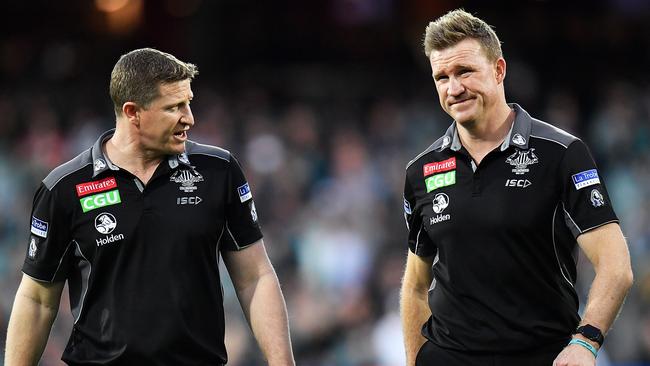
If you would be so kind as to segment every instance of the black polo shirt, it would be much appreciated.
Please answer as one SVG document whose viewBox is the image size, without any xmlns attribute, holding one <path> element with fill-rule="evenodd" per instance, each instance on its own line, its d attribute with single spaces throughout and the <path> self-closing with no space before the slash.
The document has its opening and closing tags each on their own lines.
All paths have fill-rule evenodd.
<svg viewBox="0 0 650 366">
<path fill-rule="evenodd" d="M 432 269 L 434 281 L 429 292 L 429 304 L 432 315 L 423 328 L 423 335 L 440 346 L 459 350 L 483 352 L 505 352 L 525 350 L 567 340 L 579 322 L 578 299 L 574 286 L 576 281 L 576 238 L 586 231 L 617 220 L 601 177 L 587 148 L 581 140 L 544 122 L 534 119 L 518 105 L 512 104 L 516 117 L 509 133 L 502 145 L 489 153 L 477 167 L 460 142 L 454 122 L 441 138 L 407 165 L 404 207 L 409 234 L 408 242 L 411 252 L 423 257 L 435 256 Z"/>
<path fill-rule="evenodd" d="M 218 250 L 240 250 L 262 238 L 250 188 L 236 159 L 227 150 L 187 141 L 185 153 L 168 157 L 161 162 L 146 186 L 132 174 L 113 165 L 102 151 L 102 144 L 114 131 L 109 131 L 100 137 L 93 147 L 50 173 L 43 181 L 36 193 L 33 206 L 30 242 L 22 272 L 37 280 L 49 282 L 68 280 L 74 327 L 62 359 L 69 364 L 154 365 L 207 365 L 226 364 L 227 357 L 224 341 L 224 323 L 223 298 L 218 265 Z"/>
</svg>

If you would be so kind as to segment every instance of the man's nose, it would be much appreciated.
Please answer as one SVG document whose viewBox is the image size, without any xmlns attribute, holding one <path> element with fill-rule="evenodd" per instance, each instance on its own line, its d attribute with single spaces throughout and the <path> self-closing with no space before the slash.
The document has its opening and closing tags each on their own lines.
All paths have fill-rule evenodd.
<svg viewBox="0 0 650 366">
<path fill-rule="evenodd" d="M 464 87 L 461 81 L 455 77 L 451 77 L 448 84 L 448 94 L 452 96 L 456 96 L 461 95 L 464 91 Z"/>
<path fill-rule="evenodd" d="M 192 126 L 194 125 L 194 120 L 192 112 L 189 106 L 187 106 L 183 112 L 180 122 Z"/>
</svg>

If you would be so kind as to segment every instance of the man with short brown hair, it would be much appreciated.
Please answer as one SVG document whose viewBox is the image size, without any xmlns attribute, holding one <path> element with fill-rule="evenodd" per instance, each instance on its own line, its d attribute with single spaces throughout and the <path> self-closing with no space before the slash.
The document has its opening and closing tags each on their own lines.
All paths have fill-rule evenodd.
<svg viewBox="0 0 650 366">
<path fill-rule="evenodd" d="M 409 250 L 402 287 L 401 310 L 408 365 L 478 366 L 483 365 L 541 366 L 594 365 L 596 355 L 632 283 L 632 274 L 628 249 L 598 170 L 585 144 L 578 138 L 532 117 L 519 105 L 506 103 L 504 87 L 506 65 L 497 36 L 486 22 L 462 10 L 455 10 L 430 23 L 426 30 L 424 49 L 430 63 L 441 106 L 454 120 L 447 132 L 407 165 L 404 195 L 404 207 L 409 235 Z M 575 290 L 577 245 L 594 265 L 596 273 L 582 319 L 578 314 L 578 297 Z"/>
<path fill-rule="evenodd" d="M 123 55 L 116 64 L 111 77 L 110 92 L 115 107 L 116 128 L 104 133 L 91 148 L 50 172 L 37 190 L 32 211 L 31 233 L 23 269 L 24 274 L 16 296 L 8 328 L 5 366 L 36 365 L 46 345 L 50 329 L 58 310 L 61 293 L 66 281 L 69 285 L 74 327 L 62 359 L 70 365 L 102 364 L 119 365 L 226 365 L 227 359 L 224 338 L 225 325 L 219 261 L 223 257 L 244 313 L 269 365 L 294 365 L 286 309 L 276 274 L 267 256 L 250 187 L 237 160 L 226 150 L 189 141 L 188 132 L 195 123 L 189 103 L 194 97 L 190 82 L 198 72 L 194 65 L 180 61 L 172 55 L 152 49 L 138 49 Z"/>
</svg>

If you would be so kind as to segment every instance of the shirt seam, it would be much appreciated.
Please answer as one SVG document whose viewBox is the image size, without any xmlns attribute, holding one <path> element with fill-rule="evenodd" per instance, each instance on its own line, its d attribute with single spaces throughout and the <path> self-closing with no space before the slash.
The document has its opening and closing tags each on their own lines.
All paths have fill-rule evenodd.
<svg viewBox="0 0 650 366">
<path fill-rule="evenodd" d="M 63 261 L 69 249 L 71 244 L 74 241 L 70 241 L 66 247 L 66 249 L 63 253 L 60 259 L 56 269 L 52 276 L 51 280 L 48 282 L 52 283 L 56 277 Z"/>
<path fill-rule="evenodd" d="M 87 285 L 85 290 L 80 300 L 80 304 L 79 313 L 73 324 L 76 325 L 78 321 L 81 317 L 82 313 L 85 303 L 85 299 L 88 291 L 90 287 L 90 278 L 92 271 L 92 264 L 86 257 L 83 253 L 77 241 L 73 240 L 78 248 L 82 258 L 88 262 L 89 266 L 89 271 L 87 281 Z"/>
<path fill-rule="evenodd" d="M 562 201 L 563 210 L 565 213 L 569 218 L 574 225 L 578 230 L 581 235 L 584 231 L 580 229 L 580 228 L 577 224 L 573 219 L 566 209 L 564 204 Z"/>
<path fill-rule="evenodd" d="M 552 231 L 552 240 L 554 252 L 558 265 L 561 275 L 572 288 L 574 287 L 570 280 L 568 279 L 563 270 L 562 267 L 558 254 L 557 250 L 557 246 L 555 238 L 555 223 L 557 210 L 560 203 L 557 203 L 553 213 L 552 222 L 551 221 Z"/>
</svg>

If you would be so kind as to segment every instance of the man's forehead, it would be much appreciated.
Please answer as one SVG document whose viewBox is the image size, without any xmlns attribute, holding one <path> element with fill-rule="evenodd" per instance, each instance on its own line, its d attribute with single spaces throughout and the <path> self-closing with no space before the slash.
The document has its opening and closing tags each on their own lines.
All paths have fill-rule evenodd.
<svg viewBox="0 0 650 366">
<path fill-rule="evenodd" d="M 192 96 L 193 94 L 191 88 L 191 80 L 189 79 L 174 82 L 162 83 L 159 86 L 159 94 L 162 96 L 179 97 Z"/>
<path fill-rule="evenodd" d="M 477 64 L 486 61 L 487 58 L 479 42 L 472 39 L 467 39 L 445 49 L 431 51 L 430 60 L 432 67 L 439 69 L 461 65 L 468 65 Z"/>
</svg>

